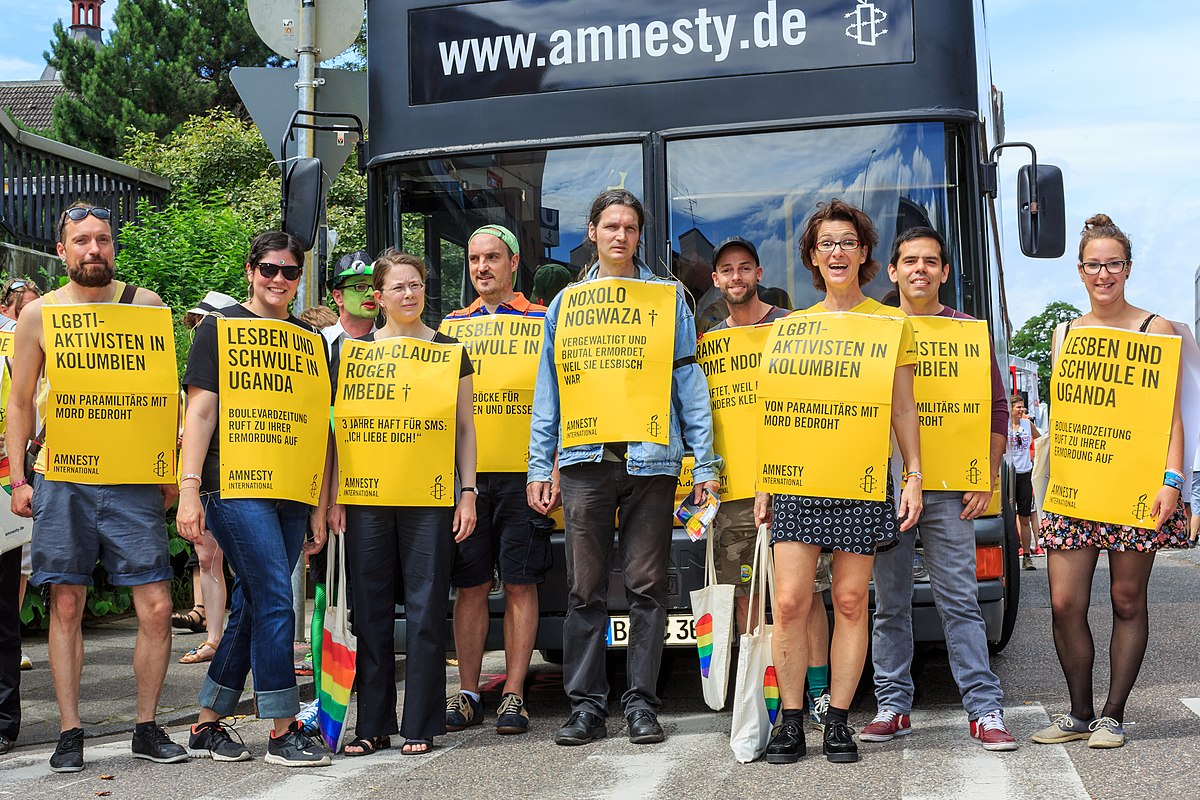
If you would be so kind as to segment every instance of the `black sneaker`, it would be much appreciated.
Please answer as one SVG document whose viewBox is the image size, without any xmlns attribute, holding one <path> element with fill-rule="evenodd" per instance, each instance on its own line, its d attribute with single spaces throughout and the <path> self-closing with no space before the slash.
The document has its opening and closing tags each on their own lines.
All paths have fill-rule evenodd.
<svg viewBox="0 0 1200 800">
<path fill-rule="evenodd" d="M 450 696 L 447 700 L 446 706 L 445 727 L 448 732 L 459 732 L 469 727 L 481 724 L 483 720 L 483 714 L 482 703 L 463 692 Z"/>
<path fill-rule="evenodd" d="M 251 754 L 238 735 L 238 740 L 234 741 L 230 734 L 231 729 L 219 720 L 199 724 L 192 727 L 188 745 L 189 755 L 194 758 L 206 758 L 211 757 L 213 761 L 232 762 L 250 760 Z"/>
<path fill-rule="evenodd" d="M 850 763 L 859 761 L 858 749 L 854 740 L 852 731 L 846 723 L 839 721 L 831 721 L 827 719 L 824 732 L 823 751 L 828 761 L 835 763 Z"/>
<path fill-rule="evenodd" d="M 158 763 L 176 763 L 188 760 L 188 753 L 186 749 L 170 739 L 163 728 L 155 723 L 143 728 L 140 724 L 133 735 L 131 747 L 133 757 L 145 759 Z"/>
<path fill-rule="evenodd" d="M 806 742 L 801 721 L 787 719 L 781 721 L 775 728 L 765 752 L 765 759 L 768 764 L 788 764 L 795 763 L 798 759 L 806 754 Z"/>
<path fill-rule="evenodd" d="M 74 728 L 61 733 L 56 749 L 49 761 L 50 769 L 55 772 L 81 772 L 84 766 L 83 751 L 84 732 L 82 728 Z"/>
<path fill-rule="evenodd" d="M 497 733 L 502 735 L 523 734 L 528 731 L 529 719 L 522 697 L 514 693 L 504 693 L 497 714 L 496 729 Z"/>
<path fill-rule="evenodd" d="M 302 732 L 299 722 L 294 722 L 283 736 L 270 736 L 267 751 L 264 760 L 268 763 L 290 767 L 305 767 L 328 766 L 331 762 L 329 753 L 319 744 Z"/>
</svg>

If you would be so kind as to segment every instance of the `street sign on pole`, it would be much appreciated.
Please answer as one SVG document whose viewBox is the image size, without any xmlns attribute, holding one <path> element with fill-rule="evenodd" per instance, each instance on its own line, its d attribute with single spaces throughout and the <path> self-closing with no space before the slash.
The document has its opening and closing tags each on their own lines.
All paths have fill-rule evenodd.
<svg viewBox="0 0 1200 800">
<path fill-rule="evenodd" d="M 360 32 L 364 15 L 364 0 L 319 0 L 315 7 L 316 16 L 314 45 L 317 49 L 316 60 L 322 61 L 338 57 L 351 46 Z M 248 0 L 247 5 L 251 22 L 259 36 L 272 50 L 288 59 L 295 59 L 300 45 L 300 30 L 301 0 Z"/>
</svg>

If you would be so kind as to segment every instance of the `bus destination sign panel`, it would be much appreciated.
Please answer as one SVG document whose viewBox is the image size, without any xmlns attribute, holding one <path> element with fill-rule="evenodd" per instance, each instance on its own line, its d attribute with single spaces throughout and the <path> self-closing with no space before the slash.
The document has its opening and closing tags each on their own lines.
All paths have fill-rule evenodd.
<svg viewBox="0 0 1200 800">
<path fill-rule="evenodd" d="M 666 0 L 600 3 L 589 0 L 494 0 L 490 2 L 420 9 L 408 12 L 410 101 L 414 105 L 526 94 L 719 77 L 905 63 L 914 61 L 913 0 Z"/>
</svg>

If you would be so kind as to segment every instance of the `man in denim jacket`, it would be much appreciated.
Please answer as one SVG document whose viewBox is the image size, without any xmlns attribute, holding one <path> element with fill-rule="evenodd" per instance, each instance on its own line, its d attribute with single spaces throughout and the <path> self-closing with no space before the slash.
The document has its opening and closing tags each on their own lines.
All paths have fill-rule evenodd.
<svg viewBox="0 0 1200 800">
<path fill-rule="evenodd" d="M 630 602 L 631 632 L 627 656 L 629 688 L 621 698 L 631 743 L 660 743 L 665 737 L 655 715 L 660 703 L 656 689 L 662 654 L 674 494 L 686 442 L 695 455 L 694 496 L 698 501 L 705 488 L 718 493 L 721 459 L 713 451 L 712 421 L 705 378 L 695 362 L 696 337 L 693 316 L 677 286 L 669 445 L 635 441 L 584 445 L 559 449 L 561 413 L 555 361 L 555 339 L 562 294 L 549 306 L 533 407 L 527 489 L 531 508 L 545 514 L 558 504 L 560 487 L 565 519 L 569 607 L 563 630 L 565 690 L 572 703 L 572 715 L 555 737 L 559 745 L 579 745 L 605 737 L 609 686 L 606 677 L 607 594 L 613 541 L 612 520 L 619 514 L 619 537 L 626 594 Z M 660 281 L 635 255 L 645 215 L 639 200 L 626 190 L 609 190 L 596 197 L 589 214 L 588 237 L 597 247 L 597 262 L 587 270 L 584 281 L 613 276 Z"/>
</svg>

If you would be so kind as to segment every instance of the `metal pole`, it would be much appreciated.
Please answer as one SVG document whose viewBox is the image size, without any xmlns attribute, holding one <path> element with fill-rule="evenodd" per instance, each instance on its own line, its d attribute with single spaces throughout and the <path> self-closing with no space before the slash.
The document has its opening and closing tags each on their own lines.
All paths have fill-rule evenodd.
<svg viewBox="0 0 1200 800">
<path fill-rule="evenodd" d="M 299 77 L 296 86 L 298 93 L 298 111 L 315 111 L 316 21 L 315 0 L 302 0 L 300 14 L 300 45 L 297 51 Z M 298 642 L 306 639 L 306 588 L 304 559 L 300 558 L 292 576 L 293 604 L 295 615 L 294 639 Z M 320 276 L 315 274 L 315 260 L 311 251 L 305 255 L 305 268 L 294 305 L 296 313 L 319 303 Z M 298 155 L 305 158 L 312 157 L 314 149 L 313 131 L 301 128 L 297 133 Z M 301 117 L 301 121 L 313 121 L 309 118 Z"/>
</svg>

